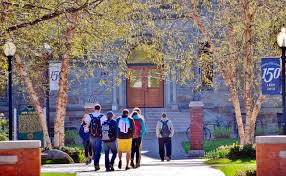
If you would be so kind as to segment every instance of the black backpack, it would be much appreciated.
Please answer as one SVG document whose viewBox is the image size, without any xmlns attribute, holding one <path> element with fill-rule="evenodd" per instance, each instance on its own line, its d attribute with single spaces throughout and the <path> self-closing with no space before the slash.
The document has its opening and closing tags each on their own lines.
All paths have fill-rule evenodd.
<svg viewBox="0 0 286 176">
<path fill-rule="evenodd" d="M 115 130 L 116 130 L 114 125 L 111 125 L 111 121 L 107 121 L 109 120 L 105 121 L 102 125 L 102 141 L 114 141 L 116 137 L 115 134 Z"/>
<path fill-rule="evenodd" d="M 160 133 L 163 138 L 168 137 L 169 137 L 170 133 L 171 135 L 171 130 L 169 128 L 167 122 L 168 124 L 168 120 L 164 121 L 161 120 L 162 126 L 162 127 L 160 131 Z"/>
<path fill-rule="evenodd" d="M 102 133 L 101 132 L 102 130 L 101 127 L 102 129 L 101 124 L 101 120 L 100 120 L 103 116 L 102 114 L 97 117 L 95 117 L 91 114 L 89 114 L 91 118 L 90 127 L 90 133 L 93 137 L 97 137 L 101 138 L 102 137 Z"/>
</svg>

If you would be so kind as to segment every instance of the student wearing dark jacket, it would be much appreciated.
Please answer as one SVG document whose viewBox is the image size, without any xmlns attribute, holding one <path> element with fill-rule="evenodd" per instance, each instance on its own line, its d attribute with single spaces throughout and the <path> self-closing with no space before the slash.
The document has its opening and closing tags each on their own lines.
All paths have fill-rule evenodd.
<svg viewBox="0 0 286 176">
<path fill-rule="evenodd" d="M 118 145 L 119 157 L 119 161 L 118 168 L 121 169 L 122 165 L 122 153 L 125 152 L 126 152 L 126 166 L 125 170 L 131 169 L 129 167 L 129 162 L 131 153 L 132 139 L 133 136 L 135 131 L 135 127 L 133 119 L 128 116 L 129 112 L 128 108 L 123 110 L 123 115 L 117 119 L 118 125 Z"/>
<path fill-rule="evenodd" d="M 117 142 L 116 140 L 118 131 L 117 127 L 117 123 L 116 120 L 113 119 L 114 115 L 113 112 L 109 111 L 108 113 L 107 111 L 107 120 L 103 122 L 102 127 L 102 135 L 103 147 L 105 154 L 105 165 L 106 171 L 114 171 L 114 163 L 117 153 Z M 112 157 L 110 161 L 109 159 L 109 154 L 110 150 L 112 153 Z"/>
</svg>

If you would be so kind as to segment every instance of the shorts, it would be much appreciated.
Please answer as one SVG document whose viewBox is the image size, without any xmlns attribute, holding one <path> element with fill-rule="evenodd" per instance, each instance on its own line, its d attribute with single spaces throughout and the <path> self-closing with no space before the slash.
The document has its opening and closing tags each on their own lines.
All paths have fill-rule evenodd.
<svg viewBox="0 0 286 176">
<path fill-rule="evenodd" d="M 121 152 L 131 152 L 132 142 L 132 138 L 130 139 L 118 139 L 118 151 Z"/>
</svg>

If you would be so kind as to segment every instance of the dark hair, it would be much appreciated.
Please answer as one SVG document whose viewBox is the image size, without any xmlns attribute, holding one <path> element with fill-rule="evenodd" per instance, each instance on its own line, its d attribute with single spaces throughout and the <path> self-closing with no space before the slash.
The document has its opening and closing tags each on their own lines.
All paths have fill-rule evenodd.
<svg viewBox="0 0 286 176">
<path fill-rule="evenodd" d="M 167 117 L 167 114 L 166 113 L 162 113 L 162 117 L 165 118 Z"/>
<path fill-rule="evenodd" d="M 133 116 L 138 115 L 138 112 L 137 111 L 133 111 L 132 115 L 130 116 L 135 117 Z"/>
<path fill-rule="evenodd" d="M 100 104 L 96 104 L 94 108 L 96 110 L 101 110 L 101 105 Z"/>
<path fill-rule="evenodd" d="M 113 118 L 114 116 L 113 112 L 112 111 L 108 111 L 110 112 L 107 112 L 107 118 Z"/>
<path fill-rule="evenodd" d="M 140 108 L 136 107 L 132 110 L 134 111 L 140 114 L 141 114 L 141 112 Z"/>
<path fill-rule="evenodd" d="M 129 114 L 129 110 L 128 109 L 124 109 L 122 112 L 123 115 L 128 115 Z"/>
</svg>

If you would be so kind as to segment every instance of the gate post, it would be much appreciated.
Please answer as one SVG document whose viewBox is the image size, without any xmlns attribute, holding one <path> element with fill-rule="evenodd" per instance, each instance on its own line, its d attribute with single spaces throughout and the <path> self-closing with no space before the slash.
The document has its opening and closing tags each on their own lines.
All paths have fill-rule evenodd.
<svg viewBox="0 0 286 176">
<path fill-rule="evenodd" d="M 204 155 L 203 144 L 203 109 L 204 105 L 203 102 L 199 101 L 191 101 L 189 105 L 190 109 L 190 148 L 189 155 L 192 156 L 200 156 Z"/>
</svg>

